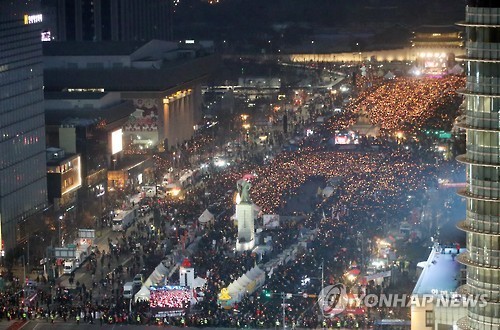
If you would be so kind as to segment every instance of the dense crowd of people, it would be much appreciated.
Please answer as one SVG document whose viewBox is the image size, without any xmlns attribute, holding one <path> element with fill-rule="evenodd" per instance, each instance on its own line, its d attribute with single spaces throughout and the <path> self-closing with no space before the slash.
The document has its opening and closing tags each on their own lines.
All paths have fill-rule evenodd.
<svg viewBox="0 0 500 330">
<path fill-rule="evenodd" d="M 384 130 L 393 131 L 399 130 L 414 132 L 423 128 L 433 128 L 450 130 L 452 122 L 456 117 L 458 108 L 463 99 L 457 94 L 457 90 L 465 86 L 465 77 L 449 75 L 441 78 L 432 78 L 398 77 L 394 79 L 376 79 L 365 87 L 343 110 L 345 114 L 333 117 L 329 124 L 332 130 L 342 129 L 355 121 L 360 114 L 366 117 L 372 125 L 378 125 Z M 347 120 L 343 124 L 342 119 Z"/>
<path fill-rule="evenodd" d="M 338 177 L 347 191 L 340 197 L 354 207 L 357 207 L 358 195 L 378 201 L 398 195 L 405 189 L 411 191 L 422 187 L 421 178 L 426 176 L 431 169 L 430 165 L 418 162 L 410 153 L 403 150 L 395 150 L 387 152 L 315 152 L 309 148 L 298 152 L 281 154 L 269 165 L 261 168 L 256 172 L 257 176 L 252 191 L 253 202 L 260 206 L 265 214 L 276 212 L 283 206 L 291 195 L 297 194 L 297 190 L 308 178 L 322 176 L 327 180 Z"/>
<path fill-rule="evenodd" d="M 370 326 L 378 315 L 368 310 L 341 314 L 334 318 L 323 319 L 318 309 L 316 296 L 321 288 L 321 271 L 329 284 L 345 282 L 344 274 L 352 265 L 364 263 L 361 240 L 382 234 L 387 224 L 394 225 L 410 214 L 411 209 L 423 203 L 422 197 L 407 201 L 407 195 L 423 196 L 425 189 L 436 184 L 435 163 L 424 162 L 425 149 L 408 148 L 389 140 L 367 140 L 367 145 L 375 144 L 381 148 L 349 151 L 332 150 L 319 145 L 304 147 L 297 151 L 277 153 L 266 165 L 246 160 L 224 169 L 211 167 L 197 177 L 183 192 L 183 198 L 160 201 L 154 199 L 144 200 L 161 213 L 160 223 L 150 213 L 119 239 L 109 241 L 109 251 L 100 251 L 88 270 L 92 275 L 92 284 L 88 286 L 77 284 L 76 292 L 60 291 L 56 297 L 48 297 L 42 289 L 31 304 L 24 303 L 16 292 L 22 285 L 14 286 L 0 297 L 1 306 L 16 306 L 0 310 L 0 317 L 24 319 L 41 317 L 51 321 L 57 319 L 107 323 L 159 323 L 182 326 L 282 327 L 284 307 L 285 321 L 293 327 L 328 327 L 361 328 Z M 344 128 L 355 122 L 360 113 L 385 130 L 411 130 L 442 121 L 450 123 L 454 114 L 450 109 L 459 102 L 455 91 L 465 83 L 462 77 L 449 76 L 442 78 L 399 78 L 387 81 L 378 80 L 368 86 L 340 112 L 332 116 L 327 124 L 334 129 Z M 186 303 L 187 295 L 178 301 L 179 295 L 151 292 L 152 305 L 148 302 L 139 302 L 129 305 L 120 292 L 123 279 L 143 270 L 150 271 L 178 246 L 176 258 L 183 258 L 190 243 L 197 246 L 188 253 L 197 275 L 207 280 L 197 303 L 185 315 L 158 317 L 150 309 L 173 309 Z M 330 197 L 320 194 L 303 201 L 309 204 L 303 218 L 281 224 L 276 228 L 263 230 L 258 243 L 263 245 L 263 237 L 270 236 L 271 248 L 262 254 L 234 251 L 237 229 L 233 218 L 236 181 L 247 175 L 252 178 L 251 199 L 261 210 L 261 214 L 291 215 L 289 202 L 293 197 L 303 193 L 302 187 L 319 182 L 323 189 L 329 180 L 333 192 Z M 222 308 L 219 298 L 220 291 L 257 264 L 261 266 L 298 241 L 305 228 L 315 232 L 313 239 L 299 249 L 294 260 L 278 264 L 266 277 L 265 289 L 272 293 L 269 297 L 261 296 L 261 290 L 250 293 L 229 309 Z M 176 149 L 182 162 L 174 165 L 175 159 L 155 156 L 156 167 L 165 169 L 190 163 L 188 154 L 209 151 L 213 136 L 202 135 Z M 310 108 L 311 114 L 292 117 L 297 125 L 312 124 L 318 115 L 316 106 Z M 205 208 L 215 215 L 214 221 L 202 227 L 196 221 Z M 365 290 L 379 293 L 381 288 L 372 283 L 364 283 Z M 127 267 L 113 267 L 130 254 L 132 260 Z M 178 284 L 179 276 L 175 272 L 167 283 Z M 360 283 L 350 283 L 350 290 L 357 291 Z M 292 293 L 283 307 L 283 293 Z M 330 105 L 337 101 L 328 95 Z M 195 244 L 192 235 L 199 237 Z"/>
<path fill-rule="evenodd" d="M 168 308 L 173 309 L 183 309 L 190 305 L 189 304 L 191 299 L 191 293 L 188 289 L 184 290 L 174 289 L 176 290 L 152 290 L 150 293 L 150 307 L 155 310 Z"/>
<path fill-rule="evenodd" d="M 279 156 L 266 169 L 258 169 L 252 192 L 253 201 L 261 204 L 264 210 L 280 213 L 286 208 L 286 200 L 292 194 L 300 193 L 299 187 L 315 176 L 342 177 L 342 183 L 335 187 L 334 199 L 315 199 L 316 210 L 304 223 L 296 223 L 297 227 L 291 228 L 285 225 L 275 231 L 275 235 L 289 235 L 290 243 L 297 240 L 299 226 L 318 228 L 318 236 L 301 254 L 295 262 L 278 266 L 265 286 L 276 293 L 274 299 L 264 300 L 258 292 L 245 298 L 236 307 L 238 314 L 227 314 L 216 305 L 216 294 L 239 275 L 250 268 L 239 259 L 244 256 L 231 257 L 230 249 L 234 244 L 220 245 L 217 249 L 208 247 L 195 264 L 203 266 L 207 260 L 211 267 L 209 286 L 202 304 L 203 316 L 214 315 L 218 321 L 211 319 L 210 324 L 233 326 L 258 326 L 267 327 L 279 325 L 282 316 L 280 292 L 296 292 L 307 290 L 311 293 L 318 293 L 320 286 L 317 280 L 305 287 L 301 283 L 305 275 L 318 278 L 317 266 L 324 260 L 326 273 L 330 280 L 341 280 L 343 273 L 352 261 L 361 263 L 360 257 L 352 252 L 358 248 L 355 238 L 361 230 L 366 237 L 381 233 L 384 224 L 402 217 L 409 213 L 411 205 L 403 206 L 407 194 L 417 194 L 436 181 L 431 166 L 419 163 L 419 155 L 396 150 L 388 153 L 337 153 L 309 150 Z M 302 327 L 314 327 L 323 325 L 315 309 L 316 299 L 293 298 L 287 311 L 287 322 Z M 358 315 L 345 315 L 325 321 L 327 326 L 364 327 L 372 323 L 369 313 Z M 222 271 L 232 275 L 223 279 L 214 270 L 217 264 L 222 264 Z M 273 236 L 273 245 L 283 247 Z M 268 175 L 259 175 L 260 171 Z"/>
</svg>

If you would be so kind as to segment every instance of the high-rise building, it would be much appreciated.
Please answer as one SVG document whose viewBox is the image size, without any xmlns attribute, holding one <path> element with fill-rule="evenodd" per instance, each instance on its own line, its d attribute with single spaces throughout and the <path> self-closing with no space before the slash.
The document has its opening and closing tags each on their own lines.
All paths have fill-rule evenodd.
<svg viewBox="0 0 500 330">
<path fill-rule="evenodd" d="M 41 211 L 47 205 L 47 198 L 45 140 L 45 128 L 43 98 L 42 46 L 40 38 L 42 16 L 40 13 L 39 0 L 13 1 L 0 1 L 0 236 L 2 240 L 2 250 L 10 250 L 23 235 L 20 228 L 24 221 L 32 215 Z"/>
<path fill-rule="evenodd" d="M 466 198 L 466 220 L 458 225 L 466 233 L 467 252 L 460 255 L 457 260 L 467 266 L 467 282 L 464 291 L 477 297 L 483 296 L 488 304 L 470 305 L 466 317 L 460 320 L 459 325 L 461 329 L 489 330 L 500 329 L 500 122 L 499 112 L 500 108 L 500 2 L 496 0 L 467 0 L 465 21 L 458 24 L 466 27 L 466 54 L 463 58 L 466 64 L 467 80 L 464 93 L 466 105 L 466 121 L 461 126 L 466 129 L 466 154 L 458 157 L 458 160 L 466 164 L 467 187 L 459 193 Z"/>
<path fill-rule="evenodd" d="M 44 21 L 44 29 L 49 32 L 53 40 L 66 41 L 148 41 L 153 39 L 172 40 L 172 16 L 173 10 L 172 0 L 49 0 L 42 0 L 44 15 L 52 19 Z"/>
</svg>

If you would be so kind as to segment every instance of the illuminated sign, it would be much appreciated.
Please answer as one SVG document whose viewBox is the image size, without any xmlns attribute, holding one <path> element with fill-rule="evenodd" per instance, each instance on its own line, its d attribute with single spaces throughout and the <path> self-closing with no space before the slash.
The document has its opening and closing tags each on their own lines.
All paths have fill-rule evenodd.
<svg viewBox="0 0 500 330">
<path fill-rule="evenodd" d="M 438 138 L 443 139 L 451 139 L 451 137 L 452 137 L 450 132 L 448 132 L 440 131 L 438 137 Z"/>
<path fill-rule="evenodd" d="M 41 33 L 41 41 L 44 42 L 50 41 L 52 40 L 51 36 L 51 32 L 49 31 L 45 31 Z"/>
<path fill-rule="evenodd" d="M 24 17 L 24 24 L 26 25 L 30 24 L 39 23 L 43 21 L 43 17 L 42 14 L 32 15 L 25 14 Z"/>
<path fill-rule="evenodd" d="M 111 133 L 111 152 L 113 155 L 123 150 L 122 130 L 122 128 Z"/>
</svg>

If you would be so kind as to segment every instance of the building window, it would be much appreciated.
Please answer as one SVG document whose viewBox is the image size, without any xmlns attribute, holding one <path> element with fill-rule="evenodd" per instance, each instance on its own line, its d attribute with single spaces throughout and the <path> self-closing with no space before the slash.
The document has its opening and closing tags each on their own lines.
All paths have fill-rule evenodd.
<svg viewBox="0 0 500 330">
<path fill-rule="evenodd" d="M 425 319 L 426 327 L 434 327 L 434 311 L 426 311 L 425 314 Z"/>
</svg>

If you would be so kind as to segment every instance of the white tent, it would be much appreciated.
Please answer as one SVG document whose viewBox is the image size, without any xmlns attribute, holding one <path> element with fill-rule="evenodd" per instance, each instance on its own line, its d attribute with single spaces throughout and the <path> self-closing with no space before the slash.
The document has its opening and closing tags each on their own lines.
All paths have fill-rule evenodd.
<svg viewBox="0 0 500 330">
<path fill-rule="evenodd" d="M 148 288 L 153 285 L 152 279 L 149 276 L 143 284 L 143 286 L 146 286 Z"/>
<path fill-rule="evenodd" d="M 207 223 L 213 220 L 214 220 L 214 216 L 207 208 L 200 216 L 198 219 L 199 222 L 202 223 Z"/>
<path fill-rule="evenodd" d="M 262 276 L 262 275 L 266 275 L 264 274 L 266 273 L 257 266 L 253 267 L 247 274 L 250 278 L 255 279 L 256 279 Z"/>
<path fill-rule="evenodd" d="M 243 287 L 245 290 L 245 292 L 248 285 L 251 281 L 245 273 L 244 275 L 237 279 L 237 283 L 239 283 L 241 287 Z"/>
<path fill-rule="evenodd" d="M 166 277 L 169 277 L 169 269 L 161 262 L 153 271 L 147 279 L 144 284 L 146 285 L 147 283 L 147 287 L 158 284 L 158 283 Z"/>
<path fill-rule="evenodd" d="M 239 282 L 235 281 L 233 281 L 228 287 L 228 292 L 231 293 L 235 293 L 243 291 L 244 288 L 243 288 Z"/>
<path fill-rule="evenodd" d="M 241 301 L 242 297 L 244 296 L 245 290 L 237 281 L 234 281 L 227 287 L 229 295 L 231 296 L 231 300 L 234 302 L 238 302 Z"/>
<path fill-rule="evenodd" d="M 328 197 L 332 196 L 332 195 L 334 192 L 334 188 L 329 186 L 328 186 L 324 188 L 322 192 L 323 197 L 329 198 Z"/>
<path fill-rule="evenodd" d="M 201 237 L 197 237 L 192 243 L 188 245 L 186 249 L 184 251 L 185 256 L 191 256 L 195 254 L 198 250 L 198 244 L 201 239 Z"/>
<path fill-rule="evenodd" d="M 238 302 L 247 294 L 252 294 L 257 289 L 263 285 L 265 281 L 265 272 L 258 267 L 256 266 L 241 276 L 230 284 L 227 289 L 229 294 L 232 298 L 231 300 L 233 303 Z"/>
<path fill-rule="evenodd" d="M 193 288 L 201 288 L 205 286 L 207 282 L 207 280 L 198 276 L 198 277 L 195 278 L 193 284 Z"/>
<path fill-rule="evenodd" d="M 388 71 L 386 75 L 383 77 L 386 79 L 394 79 L 395 77 L 395 75 L 390 71 Z"/>
<path fill-rule="evenodd" d="M 149 277 L 149 278 L 153 284 L 158 284 L 159 280 L 160 282 L 163 276 L 156 270 L 154 270 L 150 276 Z"/>
<path fill-rule="evenodd" d="M 150 297 L 150 291 L 147 286 L 143 285 L 139 291 L 134 295 L 135 302 L 140 301 L 149 301 Z"/>
<path fill-rule="evenodd" d="M 256 265 L 255 267 L 250 270 L 250 271 L 246 273 L 246 276 L 252 280 L 251 287 L 247 286 L 249 293 L 253 293 L 255 290 L 263 285 L 265 281 L 265 272 L 258 267 Z"/>
<path fill-rule="evenodd" d="M 156 271 L 163 276 L 167 275 L 168 274 L 168 270 L 163 263 L 162 261 L 155 269 L 155 271 Z"/>
<path fill-rule="evenodd" d="M 146 285 L 147 283 L 147 287 L 158 284 L 164 277 L 168 275 L 168 269 L 162 264 L 164 263 L 160 263 L 150 275 L 144 284 Z"/>
</svg>

